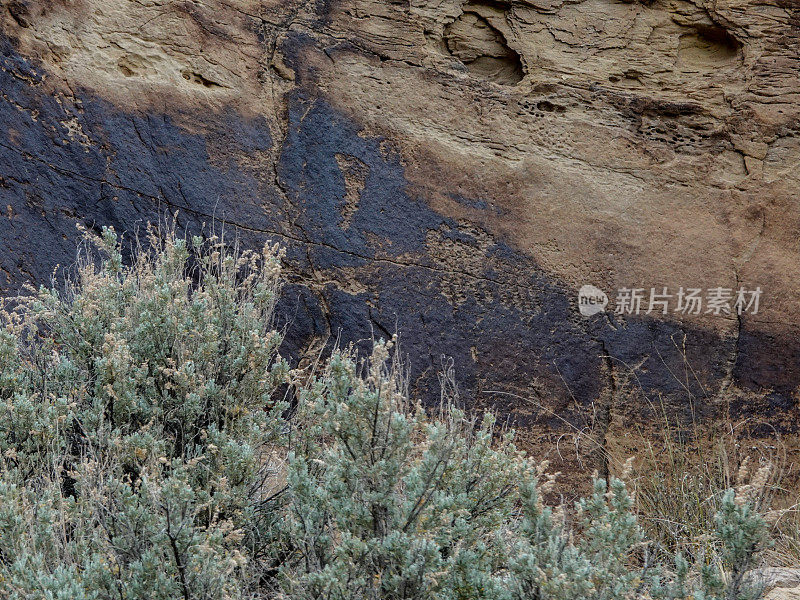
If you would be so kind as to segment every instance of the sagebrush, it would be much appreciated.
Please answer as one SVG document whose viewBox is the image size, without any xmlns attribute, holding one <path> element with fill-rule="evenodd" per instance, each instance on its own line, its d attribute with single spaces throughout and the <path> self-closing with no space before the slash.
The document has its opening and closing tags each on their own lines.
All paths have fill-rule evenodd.
<svg viewBox="0 0 800 600">
<path fill-rule="evenodd" d="M 293 371 L 279 353 L 282 337 L 272 323 L 281 282 L 279 250 L 269 246 L 260 253 L 241 251 L 216 238 L 183 240 L 172 231 L 154 233 L 126 265 L 116 234 L 108 228 L 69 280 L 5 304 L 0 342 L 0 596 L 11 599 L 355 599 L 616 599 L 650 597 L 673 599 L 755 599 L 760 591 L 746 574 L 766 540 L 765 526 L 752 501 L 730 490 L 714 517 L 717 554 L 664 561 L 638 525 L 633 499 L 622 479 L 595 479 L 592 494 L 573 507 L 545 505 L 542 498 L 558 481 L 514 446 L 513 433 L 497 427 L 491 414 L 479 419 L 457 407 L 456 398 L 445 394 L 439 407 L 424 409 L 409 396 L 405 373 L 391 340 L 377 341 L 370 357 L 358 357 L 352 349 L 339 350 L 315 370 Z"/>
</svg>

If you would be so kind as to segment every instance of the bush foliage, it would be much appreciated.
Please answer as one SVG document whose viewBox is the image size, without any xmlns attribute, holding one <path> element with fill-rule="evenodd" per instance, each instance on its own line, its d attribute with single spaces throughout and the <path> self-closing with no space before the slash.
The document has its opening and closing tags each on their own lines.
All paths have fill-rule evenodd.
<svg viewBox="0 0 800 600">
<path fill-rule="evenodd" d="M 744 576 L 765 540 L 764 523 L 751 504 L 729 491 L 714 519 L 718 553 L 689 563 L 680 555 L 661 565 L 638 523 L 631 495 L 621 479 L 595 479 L 592 494 L 572 507 L 546 505 L 541 498 L 556 485 L 555 479 L 514 446 L 513 433 L 500 430 L 490 414 L 477 421 L 445 394 L 439 408 L 425 410 L 409 397 L 405 373 L 390 340 L 376 342 L 371 356 L 360 358 L 351 350 L 338 351 L 315 371 L 292 371 L 278 353 L 282 338 L 272 323 L 281 280 L 279 251 L 268 246 L 259 254 L 227 248 L 221 241 L 156 236 L 125 265 L 115 233 L 108 228 L 97 242 L 99 258 L 81 260 L 71 282 L 39 290 L 4 307 L 0 335 L 0 597 L 12 599 L 129 600 L 282 598 L 302 600 L 415 599 L 601 600 L 649 597 L 670 599 L 755 599 L 759 593 Z"/>
</svg>

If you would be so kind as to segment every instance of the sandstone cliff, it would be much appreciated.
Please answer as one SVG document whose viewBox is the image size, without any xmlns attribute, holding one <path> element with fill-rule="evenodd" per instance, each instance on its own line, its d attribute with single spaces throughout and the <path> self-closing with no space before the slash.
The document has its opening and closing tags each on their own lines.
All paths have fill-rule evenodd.
<svg viewBox="0 0 800 600">
<path fill-rule="evenodd" d="M 761 415 L 793 432 L 800 370 L 800 10 L 791 0 L 141 0 L 13 0 L 2 3 L 0 53 L 0 207 L 0 286 L 8 294 L 27 281 L 47 281 L 55 265 L 74 261 L 77 222 L 129 231 L 178 209 L 180 226 L 193 230 L 216 219 L 251 246 L 272 238 L 287 245 L 291 280 L 281 312 L 291 331 L 287 349 L 299 358 L 327 339 L 362 340 L 399 331 L 412 361 L 412 383 L 420 393 L 435 399 L 444 356 L 451 357 L 462 396 L 513 413 L 521 424 L 555 425 L 582 407 L 599 406 L 604 428 L 622 390 L 664 396 L 677 408 L 708 404 L 722 389 L 763 391 L 761 403 L 733 408 Z M 575 294 L 586 283 L 614 294 L 620 288 L 762 288 L 758 314 L 579 315 Z M 620 418 L 639 420 L 648 409 L 645 402 Z"/>
</svg>

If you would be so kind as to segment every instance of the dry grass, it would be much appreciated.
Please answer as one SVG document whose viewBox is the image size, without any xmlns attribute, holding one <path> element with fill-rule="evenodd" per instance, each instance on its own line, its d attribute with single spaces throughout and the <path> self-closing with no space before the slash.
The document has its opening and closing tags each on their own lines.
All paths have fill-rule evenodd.
<svg viewBox="0 0 800 600">
<path fill-rule="evenodd" d="M 640 522 L 656 545 L 656 550 L 666 556 L 681 550 L 690 561 L 710 561 L 717 553 L 713 544 L 714 518 L 725 490 L 735 488 L 738 498 L 752 502 L 770 525 L 773 544 L 760 558 L 761 564 L 772 566 L 795 566 L 800 563 L 800 518 L 796 469 L 789 457 L 796 449 L 790 448 L 777 431 L 751 420 L 733 421 L 728 418 L 700 422 L 694 418 L 689 424 L 681 424 L 667 416 L 667 411 L 661 410 L 661 422 L 654 427 L 638 431 L 636 444 L 640 450 L 637 455 L 631 484 L 635 492 Z"/>
</svg>

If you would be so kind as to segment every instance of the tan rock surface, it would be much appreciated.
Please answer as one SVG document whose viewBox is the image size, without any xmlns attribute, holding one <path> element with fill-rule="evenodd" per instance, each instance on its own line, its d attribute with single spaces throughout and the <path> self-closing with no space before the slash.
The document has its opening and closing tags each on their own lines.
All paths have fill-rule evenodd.
<svg viewBox="0 0 800 600">
<path fill-rule="evenodd" d="M 765 594 L 764 600 L 795 600 L 800 599 L 800 588 L 776 588 Z"/>
</svg>

